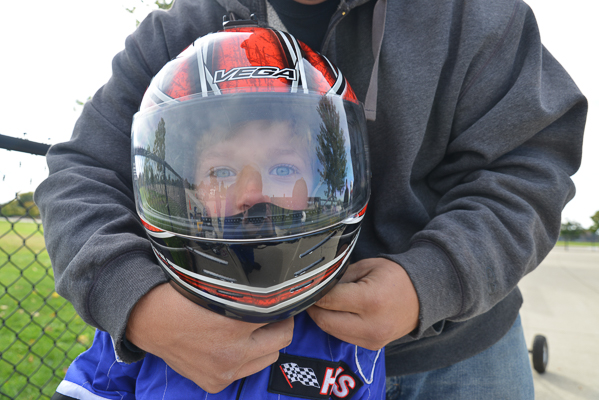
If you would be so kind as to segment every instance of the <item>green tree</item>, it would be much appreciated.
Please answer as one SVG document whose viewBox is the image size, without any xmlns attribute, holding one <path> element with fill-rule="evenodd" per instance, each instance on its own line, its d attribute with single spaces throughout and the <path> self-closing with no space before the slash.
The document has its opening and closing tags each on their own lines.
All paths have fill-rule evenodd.
<svg viewBox="0 0 599 400">
<path fill-rule="evenodd" d="M 145 17 L 144 13 L 148 13 L 157 7 L 158 9 L 167 10 L 171 8 L 173 4 L 174 0 L 156 0 L 152 1 L 144 0 L 138 0 L 139 5 L 142 10 L 140 14 L 138 11 L 138 6 L 134 6 L 130 8 L 125 7 L 126 11 L 136 16 L 136 27 L 139 26 L 140 23 Z M 139 16 L 141 20 L 137 18 Z"/>
<path fill-rule="evenodd" d="M 346 176 L 347 159 L 345 149 L 345 142 L 343 131 L 340 126 L 340 117 L 331 99 L 324 95 L 319 102 L 317 109 L 322 121 L 320 125 L 320 132 L 317 136 L 318 146 L 316 150 L 318 158 L 324 169 L 318 170 L 321 180 L 327 187 L 326 197 L 330 200 L 334 200 L 336 193 L 344 188 Z"/>
<path fill-rule="evenodd" d="M 157 0 L 153 3 L 157 5 L 159 9 L 167 10 L 171 8 L 172 5 L 174 0 L 169 0 L 171 1 L 165 0 Z"/>
<path fill-rule="evenodd" d="M 599 211 L 597 211 L 591 218 L 593 222 L 593 223 L 588 230 L 592 235 L 593 246 L 594 246 L 598 235 L 599 235 Z"/>
<path fill-rule="evenodd" d="M 35 204 L 33 200 L 33 192 L 27 192 L 25 193 L 19 193 L 14 200 L 0 205 L 0 217 L 6 217 L 29 216 L 37 219 L 40 215 L 38 207 Z"/>
<path fill-rule="evenodd" d="M 593 224 L 589 229 L 589 231 L 595 234 L 596 234 L 599 229 L 599 211 L 598 211 L 590 218 L 593 220 Z"/>
<path fill-rule="evenodd" d="M 580 223 L 572 221 L 568 221 L 561 224 L 560 235 L 564 238 L 565 242 L 565 247 L 568 248 L 568 243 L 580 237 L 580 236 L 585 230 Z"/>
</svg>

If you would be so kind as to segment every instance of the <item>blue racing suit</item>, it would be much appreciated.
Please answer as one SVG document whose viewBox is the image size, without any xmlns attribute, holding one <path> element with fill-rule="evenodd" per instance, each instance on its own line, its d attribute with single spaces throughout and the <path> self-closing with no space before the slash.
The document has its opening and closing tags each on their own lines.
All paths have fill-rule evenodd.
<svg viewBox="0 0 599 400">
<path fill-rule="evenodd" d="M 106 332 L 97 331 L 92 346 L 71 364 L 53 399 L 109 400 L 158 399 L 168 400 L 193 399 L 295 399 L 299 398 L 316 399 L 349 399 L 360 400 L 373 399 L 380 400 L 385 398 L 385 374 L 384 351 L 371 351 L 342 341 L 325 333 L 312 320 L 305 311 L 295 316 L 293 343 L 281 350 L 278 361 L 267 368 L 255 374 L 234 382 L 218 394 L 208 394 L 193 382 L 175 372 L 161 359 L 150 354 L 138 362 L 126 364 L 117 360 L 110 336 Z"/>
</svg>

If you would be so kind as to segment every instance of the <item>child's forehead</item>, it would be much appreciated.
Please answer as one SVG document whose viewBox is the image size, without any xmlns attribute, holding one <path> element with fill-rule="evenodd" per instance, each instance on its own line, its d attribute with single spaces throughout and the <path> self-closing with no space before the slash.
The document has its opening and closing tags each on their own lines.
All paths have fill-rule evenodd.
<svg viewBox="0 0 599 400">
<path fill-rule="evenodd" d="M 289 157 L 298 155 L 298 149 L 288 144 L 284 144 L 278 147 L 275 143 L 266 141 L 264 143 L 260 142 L 255 142 L 251 144 L 242 146 L 237 146 L 234 141 L 228 141 L 226 142 L 222 142 L 216 145 L 208 151 L 204 158 L 208 160 L 216 158 L 222 159 L 227 157 L 228 161 L 233 161 L 243 155 L 253 155 L 262 154 L 270 158 Z"/>
<path fill-rule="evenodd" d="M 266 163 L 270 164 L 280 162 L 292 162 L 295 164 L 307 162 L 304 152 L 297 148 L 289 144 L 285 144 L 278 146 L 274 143 L 268 141 L 264 143 L 254 143 L 250 145 L 239 146 L 231 145 L 234 143 L 225 143 L 210 150 L 205 155 L 201 164 L 206 165 L 206 163 L 211 164 L 224 162 L 233 164 L 238 163 L 248 164 L 259 163 Z"/>
<path fill-rule="evenodd" d="M 243 123 L 231 130 L 234 137 L 243 136 L 261 136 L 268 135 L 274 138 L 280 137 L 283 138 L 290 135 L 292 131 L 290 122 L 286 121 L 255 120 Z"/>
<path fill-rule="evenodd" d="M 297 126 L 287 121 L 254 120 L 240 124 L 233 128 L 219 131 L 213 130 L 207 139 L 200 144 L 198 156 L 199 166 L 204 166 L 224 163 L 233 164 L 244 163 L 289 162 L 295 165 L 306 163 L 313 158 L 308 144 L 310 140 L 306 137 L 306 132 L 297 132 Z"/>
<path fill-rule="evenodd" d="M 294 135 L 289 123 L 284 122 L 264 123 L 260 121 L 254 121 L 243 125 L 231 131 L 229 135 L 223 135 L 221 140 L 217 141 L 210 149 L 213 152 L 226 151 L 234 148 L 240 150 L 255 150 L 263 149 L 283 155 L 297 153 L 297 143 L 300 138 Z"/>
</svg>

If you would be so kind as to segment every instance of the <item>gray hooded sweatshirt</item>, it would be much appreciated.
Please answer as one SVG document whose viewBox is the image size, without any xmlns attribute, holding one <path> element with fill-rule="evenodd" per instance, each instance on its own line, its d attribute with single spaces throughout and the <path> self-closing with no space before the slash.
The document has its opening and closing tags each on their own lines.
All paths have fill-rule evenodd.
<svg viewBox="0 0 599 400">
<path fill-rule="evenodd" d="M 374 12 L 375 0 L 341 0 L 324 40 L 321 51 L 343 71 L 360 100 L 365 102 L 371 118 L 368 125 L 372 173 L 372 195 L 353 259 L 385 257 L 401 265 L 411 277 L 421 303 L 418 329 L 387 346 L 387 375 L 416 373 L 447 366 L 483 351 L 501 338 L 513 324 L 522 302 L 517 282 L 540 263 L 558 239 L 561 209 L 575 194 L 570 176 L 579 168 L 587 103 L 566 72 L 542 45 L 532 11 L 520 0 L 387 0 L 386 13 Z M 118 356 L 129 363 L 144 356 L 122 343 L 128 316 L 138 299 L 166 279 L 154 258 L 133 204 L 130 158 L 130 131 L 132 118 L 153 75 L 198 37 L 221 29 L 224 14 L 246 19 L 253 12 L 261 24 L 268 23 L 265 0 L 177 0 L 171 10 L 153 12 L 126 41 L 126 48 L 113 59 L 113 76 L 85 106 L 70 141 L 52 146 L 47 156 L 51 176 L 38 187 L 35 199 L 41 210 L 48 251 L 52 259 L 58 293 L 72 302 L 84 321 L 112 334 Z"/>
</svg>

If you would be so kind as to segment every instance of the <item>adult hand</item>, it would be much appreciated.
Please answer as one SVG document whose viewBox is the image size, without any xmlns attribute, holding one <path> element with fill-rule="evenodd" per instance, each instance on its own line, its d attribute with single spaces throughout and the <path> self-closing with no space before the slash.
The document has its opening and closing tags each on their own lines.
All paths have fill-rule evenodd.
<svg viewBox="0 0 599 400">
<path fill-rule="evenodd" d="M 380 349 L 392 341 L 408 334 L 418 326 L 419 303 L 415 289 L 405 270 L 398 264 L 383 258 L 365 259 L 350 265 L 339 283 L 326 295 L 307 311 L 318 326 L 326 332 L 344 341 L 372 350 Z"/>
<path fill-rule="evenodd" d="M 172 369 L 191 380 L 209 393 L 216 393 L 221 391 L 234 381 L 262 370 L 277 360 L 280 350 L 291 343 L 293 331 L 293 318 L 271 324 L 250 324 L 222 316 L 197 305 L 184 297 L 167 283 L 156 287 L 139 300 L 129 317 L 126 334 L 128 340 L 140 348 L 163 359 Z"/>
</svg>

